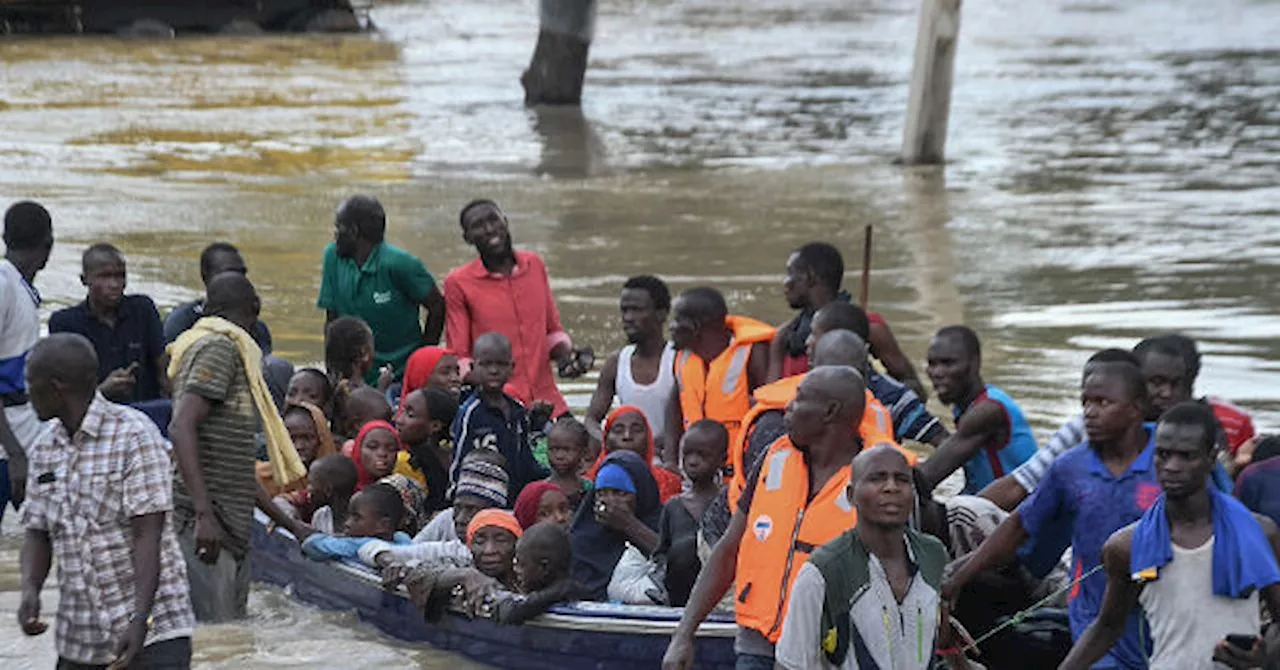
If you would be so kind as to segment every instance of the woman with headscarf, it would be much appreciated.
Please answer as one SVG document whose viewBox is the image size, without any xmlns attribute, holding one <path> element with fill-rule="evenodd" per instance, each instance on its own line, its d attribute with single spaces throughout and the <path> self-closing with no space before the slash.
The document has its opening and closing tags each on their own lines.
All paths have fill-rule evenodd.
<svg viewBox="0 0 1280 670">
<path fill-rule="evenodd" d="M 629 545 L 645 556 L 651 555 L 659 541 L 658 530 L 661 508 L 657 485 L 651 473 L 651 462 L 630 450 L 619 449 L 605 457 L 595 476 L 595 488 L 588 492 L 575 516 L 571 531 L 573 554 L 573 577 L 585 586 L 589 599 L 607 600 L 615 570 Z"/>
<path fill-rule="evenodd" d="M 320 408 L 308 402 L 296 402 L 287 405 L 282 415 L 282 419 L 286 430 L 304 468 L 309 468 L 313 461 L 338 452 L 328 425 L 328 420 Z M 277 485 L 272 474 L 271 464 L 267 461 L 258 461 L 255 466 L 255 475 L 265 491 L 272 497 L 288 493 L 305 492 L 308 480 L 304 477 L 285 488 Z"/>
<path fill-rule="evenodd" d="M 653 433 L 641 409 L 637 407 L 625 405 L 617 408 L 609 414 L 604 425 L 604 444 L 596 462 L 587 473 L 588 479 L 594 479 L 601 465 L 609 455 L 621 450 L 630 451 L 640 456 L 649 464 L 650 473 L 657 485 L 661 503 L 665 504 L 670 499 L 681 493 L 683 484 L 682 479 L 679 475 L 660 466 L 652 465 L 655 452 L 655 442 Z"/>
<path fill-rule="evenodd" d="M 453 352 L 439 346 L 426 346 L 418 349 L 410 356 L 406 364 L 399 396 L 402 405 L 404 398 L 414 391 L 424 388 L 436 388 L 448 392 L 456 402 L 460 400 L 462 384 L 462 378 L 458 358 Z"/>
<path fill-rule="evenodd" d="M 393 473 L 398 454 L 403 449 L 398 431 L 391 423 L 381 420 L 375 420 L 364 423 L 353 442 L 351 458 L 357 469 L 357 492 L 380 479 Z"/>
<path fill-rule="evenodd" d="M 547 480 L 543 480 L 528 485 L 522 490 L 515 503 L 513 511 L 522 528 L 527 529 L 538 523 L 549 522 L 568 528 L 574 514 L 568 499 L 558 485 Z"/>
<path fill-rule="evenodd" d="M 453 452 L 450 428 L 457 411 L 457 403 L 447 392 L 429 387 L 411 391 L 401 398 L 400 410 L 394 422 L 405 448 L 398 456 L 394 472 L 406 476 L 422 485 L 427 494 L 426 508 L 430 515 L 449 506 L 447 494 L 450 487 L 449 468 Z"/>
</svg>

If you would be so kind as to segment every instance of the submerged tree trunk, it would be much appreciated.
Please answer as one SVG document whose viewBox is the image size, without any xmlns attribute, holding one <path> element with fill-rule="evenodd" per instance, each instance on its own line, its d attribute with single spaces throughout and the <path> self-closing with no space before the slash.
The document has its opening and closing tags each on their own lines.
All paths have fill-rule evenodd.
<svg viewBox="0 0 1280 670">
<path fill-rule="evenodd" d="M 540 32 L 530 65 L 521 78 L 526 105 L 580 105 L 589 49 L 594 29 L 596 4 L 595 0 L 540 0 Z"/>
</svg>

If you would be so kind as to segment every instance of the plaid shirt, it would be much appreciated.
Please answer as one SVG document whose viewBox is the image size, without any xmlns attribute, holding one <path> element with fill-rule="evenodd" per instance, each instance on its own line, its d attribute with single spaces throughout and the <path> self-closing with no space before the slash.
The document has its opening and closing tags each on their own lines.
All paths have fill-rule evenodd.
<svg viewBox="0 0 1280 670">
<path fill-rule="evenodd" d="M 109 402 L 99 394 L 93 400 L 75 436 L 69 436 L 59 420 L 52 420 L 28 452 L 31 476 L 21 521 L 27 529 L 48 532 L 58 568 L 60 599 L 56 619 L 56 647 L 61 658 L 86 664 L 105 664 L 114 660 L 114 646 L 127 629 L 135 607 L 135 577 L 132 559 L 131 518 L 172 511 L 172 465 L 167 444 L 154 424 L 141 412 Z M 146 644 L 191 635 L 195 623 L 188 593 L 185 565 L 169 518 L 161 535 L 159 583 L 154 600 Z"/>
</svg>

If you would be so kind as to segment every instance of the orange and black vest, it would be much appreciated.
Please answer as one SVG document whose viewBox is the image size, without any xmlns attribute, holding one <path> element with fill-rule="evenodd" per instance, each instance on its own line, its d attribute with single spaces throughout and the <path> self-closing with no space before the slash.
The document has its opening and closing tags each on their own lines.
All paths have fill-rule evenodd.
<svg viewBox="0 0 1280 670">
<path fill-rule="evenodd" d="M 745 462 L 750 438 L 756 421 L 767 412 L 784 410 L 793 398 L 805 374 L 784 378 L 756 389 L 753 395 L 755 403 L 744 417 L 735 440 L 730 442 L 728 462 L 732 470 L 732 477 L 728 489 L 728 498 L 731 510 L 736 509 L 737 502 L 746 486 L 746 479 L 752 464 Z M 881 444 L 889 444 L 902 452 L 913 467 L 918 461 L 917 455 L 899 445 L 894 436 L 894 426 L 891 413 L 870 391 L 866 391 L 864 414 L 858 429 L 864 448 Z"/>
<path fill-rule="evenodd" d="M 772 342 L 774 328 L 748 317 L 727 316 L 726 323 L 732 333 L 732 340 L 728 347 L 708 364 L 691 351 L 685 350 L 678 353 L 674 365 L 684 425 L 686 429 L 695 422 L 705 418 L 716 420 L 725 426 L 730 436 L 730 444 L 734 443 L 739 425 L 751 406 L 751 391 L 748 378 L 748 369 L 752 347 L 756 344 Z"/>
<path fill-rule="evenodd" d="M 765 456 L 747 517 L 747 526 L 737 556 L 735 614 L 738 625 L 758 631 L 775 644 L 779 638 L 792 586 L 803 564 L 815 550 L 856 525 L 856 513 L 846 494 L 850 478 L 850 466 L 846 465 L 830 477 L 813 499 L 809 500 L 810 485 L 808 467 L 802 455 L 784 435 L 773 443 Z"/>
</svg>

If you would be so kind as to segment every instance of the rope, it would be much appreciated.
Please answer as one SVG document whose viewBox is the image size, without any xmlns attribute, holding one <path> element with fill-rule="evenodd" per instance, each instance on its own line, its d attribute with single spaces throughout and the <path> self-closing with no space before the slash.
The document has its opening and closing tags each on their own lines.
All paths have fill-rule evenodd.
<svg viewBox="0 0 1280 670">
<path fill-rule="evenodd" d="M 979 645 L 1005 629 L 1020 624 L 1030 615 L 1095 573 L 1104 566 L 1101 563 L 1029 607 L 1014 614 L 1006 621 L 974 640 L 955 649 L 945 650 L 953 653 L 945 655 L 959 655 L 971 650 L 977 650 Z"/>
</svg>

